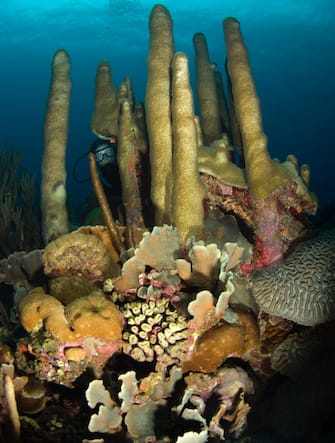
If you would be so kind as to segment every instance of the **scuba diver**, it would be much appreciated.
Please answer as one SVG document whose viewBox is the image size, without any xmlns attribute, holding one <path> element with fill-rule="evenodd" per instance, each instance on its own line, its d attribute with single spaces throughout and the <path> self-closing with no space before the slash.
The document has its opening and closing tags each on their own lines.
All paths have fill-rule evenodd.
<svg viewBox="0 0 335 443">
<path fill-rule="evenodd" d="M 91 145 L 90 151 L 84 153 L 78 158 L 73 167 L 73 174 L 74 178 L 77 183 L 84 183 L 90 181 L 90 177 L 86 179 L 79 179 L 77 176 L 77 169 L 79 164 L 85 156 L 87 156 L 90 152 L 94 153 L 96 162 L 99 172 L 100 178 L 114 218 L 118 218 L 118 210 L 122 203 L 122 190 L 117 161 L 117 137 L 113 135 L 108 139 L 96 139 Z M 93 209 L 98 207 L 98 203 L 93 192 L 87 201 L 86 215 Z"/>
</svg>

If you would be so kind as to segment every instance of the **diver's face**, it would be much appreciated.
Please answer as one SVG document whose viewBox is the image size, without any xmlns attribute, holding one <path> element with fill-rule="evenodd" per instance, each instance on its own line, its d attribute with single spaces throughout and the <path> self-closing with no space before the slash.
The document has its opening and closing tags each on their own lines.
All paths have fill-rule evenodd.
<svg viewBox="0 0 335 443">
<path fill-rule="evenodd" d="M 95 158 L 98 165 L 102 167 L 107 165 L 108 164 L 114 164 L 116 160 L 113 145 L 108 143 L 107 143 L 100 145 L 95 151 Z"/>
</svg>

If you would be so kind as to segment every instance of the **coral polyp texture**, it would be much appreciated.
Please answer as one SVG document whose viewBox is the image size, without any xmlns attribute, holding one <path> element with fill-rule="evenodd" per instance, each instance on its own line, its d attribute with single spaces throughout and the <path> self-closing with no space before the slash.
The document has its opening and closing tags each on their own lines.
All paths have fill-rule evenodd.
<svg viewBox="0 0 335 443">
<path fill-rule="evenodd" d="M 282 379 L 273 375 L 284 374 L 288 393 L 291 380 L 307 380 L 300 390 L 319 400 L 318 417 L 325 416 L 329 426 L 328 386 L 322 386 L 319 376 L 303 376 L 317 359 L 322 374 L 328 375 L 328 362 L 334 362 L 335 278 L 335 230 L 314 232 L 310 217 L 317 210 L 317 197 L 309 190 L 310 168 L 290 154 L 284 162 L 271 159 L 263 129 L 259 102 L 239 22 L 231 17 L 223 21 L 227 58 L 228 107 L 221 76 L 211 58 L 204 33 L 194 34 L 198 107 L 194 102 L 188 58 L 184 52 L 175 52 L 172 16 L 161 4 L 153 6 L 149 21 L 148 76 L 145 105 L 136 102 L 129 76 L 116 88 L 112 82 L 112 67 L 104 60 L 97 68 L 92 132 L 107 143 L 118 138 L 117 163 L 122 191 L 117 206 L 111 208 L 94 152 L 87 153 L 93 189 L 105 226 L 82 226 L 71 233 L 65 201 L 65 157 L 71 89 L 69 55 L 63 50 L 56 53 L 46 116 L 42 188 L 42 227 L 46 246 L 41 250 L 15 252 L 5 244 L 7 232 L 0 232 L 0 284 L 7 287 L 13 299 L 12 305 L 0 304 L 0 440 L 10 441 L 12 437 L 31 443 L 62 440 L 68 432 L 72 443 L 115 441 L 146 443 L 216 442 L 242 438 L 250 419 L 257 430 L 261 414 L 249 414 L 253 408 L 257 409 L 272 388 L 280 390 Z M 5 186 L 0 186 L 1 220 L 6 221 L 15 201 L 5 200 L 13 183 L 9 172 L 4 175 Z M 293 440 L 297 431 L 285 426 L 285 439 Z M 1 223 L 12 234 L 17 225 Z M 300 426 L 299 431 L 309 441 L 310 434 Z M 277 395 L 278 411 L 283 397 Z M 311 438 L 324 432 L 316 429 Z M 6 259 L 4 251 L 13 252 Z"/>
<path fill-rule="evenodd" d="M 123 307 L 123 314 L 127 322 L 127 327 L 123 333 L 123 339 L 125 343 L 123 347 L 123 351 L 138 361 L 155 361 L 160 365 L 171 365 L 179 362 L 186 358 L 188 347 L 188 342 L 191 332 L 187 325 L 186 317 L 179 314 L 166 298 L 159 299 L 148 301 L 137 301 L 126 303 Z"/>
</svg>

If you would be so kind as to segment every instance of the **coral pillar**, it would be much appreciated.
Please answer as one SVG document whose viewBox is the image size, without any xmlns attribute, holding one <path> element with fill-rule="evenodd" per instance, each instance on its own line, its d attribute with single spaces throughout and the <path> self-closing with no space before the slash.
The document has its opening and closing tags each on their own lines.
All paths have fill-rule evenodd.
<svg viewBox="0 0 335 443">
<path fill-rule="evenodd" d="M 222 129 L 219 112 L 215 76 L 214 70 L 216 66 L 210 62 L 207 44 L 204 34 L 200 33 L 196 33 L 193 37 L 193 42 L 195 51 L 197 90 L 200 122 L 203 135 L 204 143 L 207 147 L 216 139 L 220 138 Z"/>
<path fill-rule="evenodd" d="M 306 185 L 297 172 L 294 165 L 289 161 L 282 164 L 271 159 L 267 149 L 267 139 L 263 131 L 262 120 L 259 102 L 249 63 L 247 50 L 245 46 L 238 21 L 233 18 L 226 18 L 223 23 L 227 52 L 227 66 L 232 88 L 232 98 L 238 124 L 241 132 L 247 179 L 248 185 L 253 207 L 256 247 L 256 260 L 255 267 L 260 267 L 271 264 L 282 257 L 290 242 L 294 241 L 303 232 L 304 227 L 300 220 L 303 212 L 314 213 L 317 206 L 315 196 L 309 193 Z"/>
<path fill-rule="evenodd" d="M 138 146 L 138 135 L 139 131 L 135 119 L 135 117 L 131 110 L 129 100 L 125 100 L 122 104 L 122 110 L 120 115 L 119 136 L 118 153 L 117 157 L 122 187 L 122 199 L 126 214 L 126 223 L 137 226 L 144 227 L 143 220 L 141 198 L 137 176 L 137 172 L 140 156 L 140 152 Z"/>
<path fill-rule="evenodd" d="M 263 131 L 262 119 L 259 102 L 249 63 L 247 50 L 244 44 L 239 22 L 233 18 L 228 18 L 223 21 L 227 52 L 227 63 L 228 73 L 232 84 L 232 88 L 234 107 L 241 132 L 243 141 L 243 148 L 249 188 L 253 196 L 262 198 L 287 180 L 281 169 L 277 167 L 277 163 L 273 163 L 269 155 L 267 148 L 267 139 Z"/>
<path fill-rule="evenodd" d="M 98 65 L 95 82 L 95 97 L 94 110 L 91 123 L 92 132 L 100 137 L 108 139 L 113 135 L 118 135 L 119 104 L 118 97 L 112 82 L 111 70 L 108 62 L 104 61 Z"/>
<path fill-rule="evenodd" d="M 194 113 L 193 97 L 189 82 L 189 78 L 188 61 L 186 55 L 182 53 L 176 53 L 174 58 L 172 67 L 173 75 L 172 91 L 173 95 L 172 108 L 173 138 L 174 153 L 173 158 L 173 193 L 172 202 L 173 220 L 179 232 L 181 243 L 184 244 L 189 236 L 193 235 L 198 239 L 203 237 L 203 218 L 204 214 L 203 205 L 203 199 L 205 196 L 205 189 L 199 178 L 197 159 L 197 132 Z"/>
<path fill-rule="evenodd" d="M 70 59 L 65 50 L 59 50 L 54 57 L 52 65 L 52 76 L 44 127 L 44 150 L 42 166 L 41 203 L 43 230 L 43 235 L 45 243 L 55 239 L 61 235 L 68 232 L 68 218 L 66 206 L 66 182 L 65 157 L 68 129 L 68 119 L 71 89 L 70 68 Z"/>
<path fill-rule="evenodd" d="M 146 115 L 150 148 L 150 154 L 152 181 L 152 185 L 151 196 L 155 211 L 155 222 L 158 226 L 165 222 L 170 223 L 172 179 L 172 137 L 170 100 L 171 90 L 170 77 L 171 61 L 173 56 L 174 50 L 172 27 L 172 20 L 168 11 L 163 5 L 155 5 L 151 13 L 149 22 L 150 34 L 150 43 L 148 61 L 148 76 L 146 94 Z"/>
</svg>

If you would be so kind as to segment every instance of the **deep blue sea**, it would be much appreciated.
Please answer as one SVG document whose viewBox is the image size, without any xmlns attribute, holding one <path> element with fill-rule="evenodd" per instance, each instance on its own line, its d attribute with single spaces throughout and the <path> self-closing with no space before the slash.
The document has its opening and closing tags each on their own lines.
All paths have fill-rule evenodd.
<svg viewBox="0 0 335 443">
<path fill-rule="evenodd" d="M 173 18 L 176 50 L 186 52 L 189 57 L 194 86 L 194 52 L 192 40 L 194 32 L 202 32 L 206 35 L 211 59 L 224 72 L 225 51 L 221 20 L 229 15 L 238 18 L 247 45 L 263 115 L 264 130 L 268 137 L 271 156 L 284 160 L 289 153 L 297 155 L 300 164 L 309 163 L 312 172 L 311 189 L 317 193 L 322 207 L 335 203 L 335 114 L 335 0 L 166 0 L 163 4 L 168 8 Z M 39 177 L 43 146 L 43 124 L 50 79 L 50 65 L 55 51 L 64 47 L 71 56 L 72 93 L 67 162 L 69 196 L 77 201 L 90 191 L 90 184 L 77 184 L 73 179 L 72 168 L 76 159 L 89 148 L 94 137 L 89 126 L 93 107 L 95 70 L 100 61 L 107 60 L 111 63 L 114 86 L 118 86 L 125 76 L 131 77 L 137 102 L 144 100 L 146 81 L 146 62 L 148 46 L 148 16 L 155 2 L 146 0 L 1 0 L 0 29 L 0 143 L 4 142 L 24 151 L 24 167 Z M 89 176 L 85 161 L 81 166 L 83 176 Z"/>
</svg>

